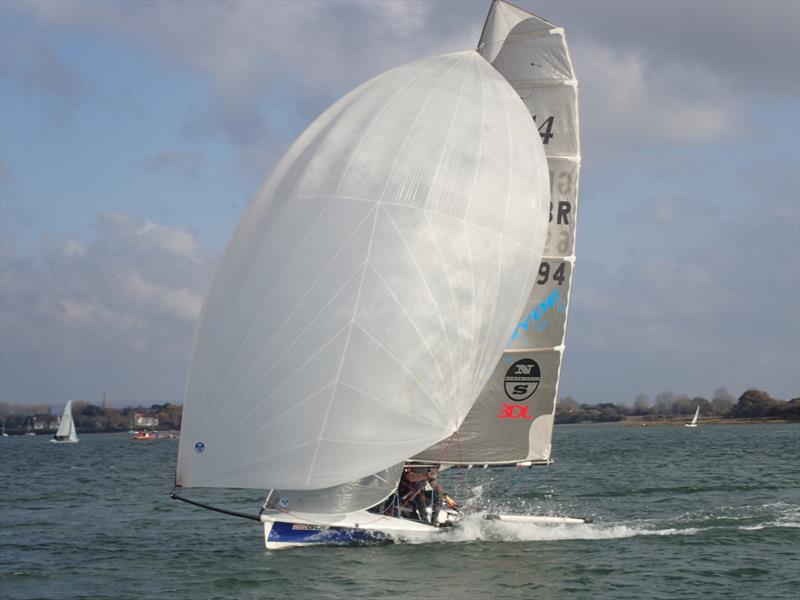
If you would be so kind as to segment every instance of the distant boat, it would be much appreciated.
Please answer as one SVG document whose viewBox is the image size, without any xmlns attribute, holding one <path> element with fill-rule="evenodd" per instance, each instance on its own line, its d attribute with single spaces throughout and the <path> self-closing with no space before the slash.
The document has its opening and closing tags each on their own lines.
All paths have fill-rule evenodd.
<svg viewBox="0 0 800 600">
<path fill-rule="evenodd" d="M 131 439 L 136 440 L 152 440 L 157 439 L 156 433 L 152 431 L 140 430 L 135 433 Z"/>
<path fill-rule="evenodd" d="M 27 430 L 25 434 L 25 436 L 35 436 L 36 434 L 33 430 L 33 429 L 35 422 L 35 417 L 28 417 L 27 422 Z"/>
<path fill-rule="evenodd" d="M 696 411 L 693 418 L 691 422 L 689 423 L 684 424 L 685 427 L 693 427 L 691 428 L 697 427 L 697 422 L 698 420 L 700 407 L 698 406 L 697 405 Z"/>
<path fill-rule="evenodd" d="M 56 443 L 77 443 L 78 439 L 72 415 L 71 406 L 71 399 L 65 405 L 57 432 L 50 441 Z"/>
<path fill-rule="evenodd" d="M 5 430 L 5 419 L 3 419 L 1 424 L 0 427 L 1 428 L 0 437 L 9 437 Z"/>
</svg>

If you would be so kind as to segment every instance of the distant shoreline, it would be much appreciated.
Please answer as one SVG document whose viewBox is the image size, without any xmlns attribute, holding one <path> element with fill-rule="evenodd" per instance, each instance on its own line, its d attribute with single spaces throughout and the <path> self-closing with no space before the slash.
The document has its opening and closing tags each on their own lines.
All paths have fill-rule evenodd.
<svg viewBox="0 0 800 600">
<path fill-rule="evenodd" d="M 689 419 L 669 419 L 647 420 L 640 417 L 630 417 L 617 421 L 583 421 L 575 423 L 556 423 L 556 425 L 606 425 L 635 426 L 646 427 L 683 426 L 691 420 Z M 716 417 L 711 417 L 704 419 L 701 417 L 698 421 L 698 427 L 709 425 L 740 425 L 763 424 L 800 424 L 800 421 L 783 419 L 759 418 L 728 419 Z"/>
</svg>

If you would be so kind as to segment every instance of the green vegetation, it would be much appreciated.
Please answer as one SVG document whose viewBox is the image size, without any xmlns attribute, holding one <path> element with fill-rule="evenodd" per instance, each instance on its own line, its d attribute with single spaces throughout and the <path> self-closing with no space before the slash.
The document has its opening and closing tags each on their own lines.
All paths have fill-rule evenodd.
<svg viewBox="0 0 800 600">
<path fill-rule="evenodd" d="M 703 418 L 714 417 L 718 419 L 764 419 L 800 421 L 800 398 L 786 401 L 771 398 L 767 392 L 752 389 L 744 392 L 737 401 L 722 387 L 716 391 L 713 399 L 676 395 L 671 392 L 665 392 L 657 395 L 652 405 L 644 394 L 637 395 L 632 406 L 623 404 L 605 403 L 593 405 L 587 404 L 580 404 L 570 397 L 563 398 L 558 402 L 555 419 L 556 423 L 606 422 L 618 422 L 633 417 L 637 417 L 646 422 L 679 419 L 689 419 L 698 407 Z"/>
</svg>

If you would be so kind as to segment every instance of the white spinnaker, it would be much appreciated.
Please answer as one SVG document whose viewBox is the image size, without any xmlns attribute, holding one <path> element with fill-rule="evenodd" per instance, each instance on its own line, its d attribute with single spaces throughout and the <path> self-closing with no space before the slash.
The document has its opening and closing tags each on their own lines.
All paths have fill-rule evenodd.
<svg viewBox="0 0 800 600">
<path fill-rule="evenodd" d="M 580 147 L 577 83 L 563 29 L 501 0 L 494 0 L 479 43 L 479 51 L 515 89 L 536 121 L 548 161 L 551 184 L 551 211 L 543 260 L 539 266 L 535 285 L 511 334 L 506 350 L 472 409 L 453 439 L 444 441 L 414 457 L 418 461 L 463 464 L 504 464 L 524 462 L 547 463 L 550 459 L 554 415 L 564 346 L 568 308 L 574 262 Z"/>
<path fill-rule="evenodd" d="M 476 52 L 468 51 L 422 60 L 392 70 L 358 87 L 322 114 L 295 142 L 248 210 L 228 246 L 203 307 L 196 334 L 185 401 L 176 477 L 177 485 L 313 490 L 352 482 L 386 469 L 455 432 L 493 369 L 531 289 L 546 237 L 549 184 L 543 147 L 525 106 L 507 82 Z"/>
<path fill-rule="evenodd" d="M 72 440 L 77 440 L 71 409 L 71 400 L 66 403 L 63 411 L 56 434 L 57 438 L 68 438 Z"/>
</svg>

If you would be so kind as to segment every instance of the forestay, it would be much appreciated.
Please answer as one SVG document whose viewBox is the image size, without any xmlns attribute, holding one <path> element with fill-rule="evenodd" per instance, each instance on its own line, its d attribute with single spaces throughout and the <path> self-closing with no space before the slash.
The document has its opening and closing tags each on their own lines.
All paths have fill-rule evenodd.
<svg viewBox="0 0 800 600">
<path fill-rule="evenodd" d="M 564 344 L 575 251 L 575 232 L 580 155 L 578 117 L 577 82 L 562 29 L 500 0 L 495 0 L 490 10 L 478 47 L 479 51 L 510 83 L 524 102 L 537 126 L 548 160 L 551 192 L 549 225 L 544 257 L 538 269 L 536 284 L 511 334 L 502 357 L 475 405 L 456 435 L 415 457 L 419 461 L 462 464 L 547 463 L 550 459 L 553 423 Z"/>
<path fill-rule="evenodd" d="M 546 239 L 549 184 L 543 147 L 527 109 L 509 83 L 476 52 L 470 51 L 423 60 L 389 71 L 352 91 L 315 120 L 285 155 L 235 231 L 203 305 L 191 357 L 176 475 L 176 485 L 296 490 L 318 490 L 358 482 L 388 469 L 456 432 L 495 368 L 533 285 Z M 397 481 L 387 481 L 382 493 L 387 494 Z"/>
</svg>

